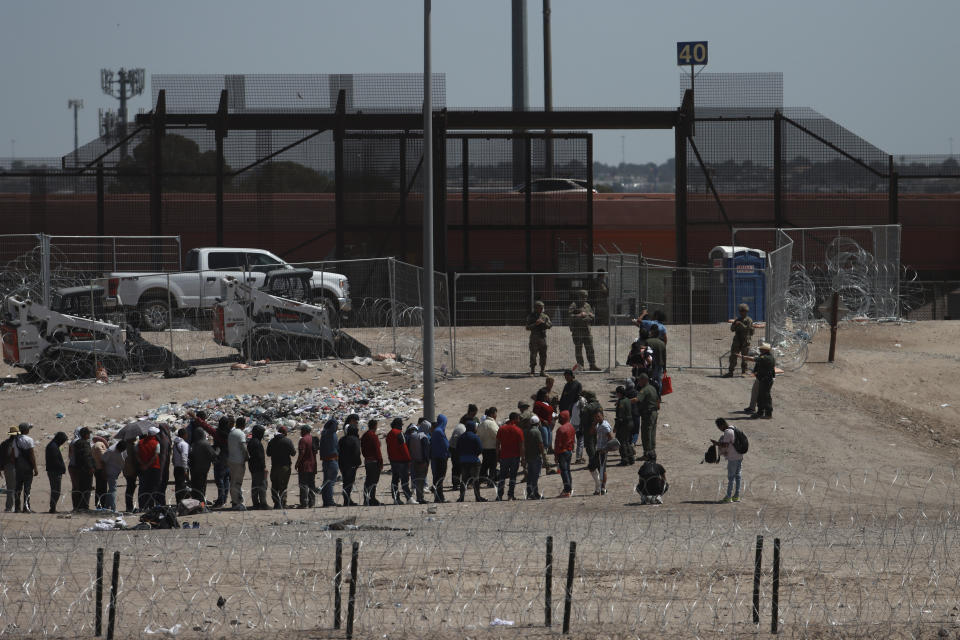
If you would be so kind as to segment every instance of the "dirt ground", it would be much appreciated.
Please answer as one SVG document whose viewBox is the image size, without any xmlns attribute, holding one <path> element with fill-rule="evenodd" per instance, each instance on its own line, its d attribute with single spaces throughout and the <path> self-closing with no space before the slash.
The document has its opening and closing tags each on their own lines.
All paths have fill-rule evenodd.
<svg viewBox="0 0 960 640">
<path fill-rule="evenodd" d="M 806 367 L 776 378 L 774 420 L 749 420 L 740 410 L 747 404 L 752 378 L 721 379 L 716 368 L 671 370 L 675 392 L 663 399 L 656 446 L 671 485 L 662 507 L 640 506 L 634 490 L 636 467 L 610 467 L 608 495 L 594 497 L 587 470 L 574 468 L 575 497 L 561 501 L 558 475 L 540 480 L 547 501 L 364 508 L 212 513 L 183 519 L 199 522 L 199 531 L 78 533 L 97 517 L 0 513 L 0 635 L 69 637 L 93 632 L 93 559 L 96 547 L 122 552 L 118 637 L 148 636 L 157 628 L 183 624 L 179 637 L 344 637 L 332 628 L 333 543 L 342 536 L 348 565 L 351 542 L 361 543 L 356 636 L 361 637 L 538 637 L 559 634 L 569 541 L 578 542 L 571 627 L 575 637 L 703 637 L 768 633 L 771 619 L 771 556 L 774 536 L 783 541 L 779 615 L 781 635 L 805 637 L 960 637 L 960 574 L 956 460 L 960 447 L 960 322 L 842 325 L 835 364 L 827 364 L 828 331 L 817 334 Z M 42 448 L 54 432 L 140 414 L 160 405 L 234 394 L 284 392 L 370 377 L 419 394 L 415 379 L 329 360 L 304 373 L 289 362 L 242 372 L 221 364 L 203 366 L 195 377 L 167 381 L 154 374 L 134 375 L 102 385 L 86 382 L 0 388 L 0 411 L 6 427 L 25 420 L 36 425 L 32 434 Z M 540 387 L 540 377 L 480 376 L 441 380 L 437 385 L 437 409 L 455 421 L 470 402 L 507 411 Z M 744 502 L 732 505 L 715 504 L 725 487 L 725 465 L 699 464 L 720 415 L 746 429 L 752 445 L 744 463 Z M 544 629 L 544 541 L 554 536 L 553 630 Z M 609 393 L 630 371 L 622 366 L 611 372 L 582 374 L 581 381 L 612 408 Z M 756 535 L 765 535 L 760 625 L 750 621 Z M 34 508 L 47 505 L 48 484 L 42 470 L 33 491 Z M 327 524 L 356 517 L 340 530 L 328 531 Z M 514 626 L 489 626 L 496 618 L 514 621 Z M 380 480 L 380 497 L 388 493 L 388 480 Z"/>
</svg>

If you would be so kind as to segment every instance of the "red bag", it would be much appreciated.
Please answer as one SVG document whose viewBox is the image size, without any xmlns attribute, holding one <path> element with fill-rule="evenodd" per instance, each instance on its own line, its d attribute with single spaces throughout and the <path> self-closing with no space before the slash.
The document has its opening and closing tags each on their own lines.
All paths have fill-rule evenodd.
<svg viewBox="0 0 960 640">
<path fill-rule="evenodd" d="M 669 394 L 673 392 L 672 381 L 670 376 L 665 374 L 662 378 L 662 386 L 661 395 L 665 395 Z"/>
</svg>

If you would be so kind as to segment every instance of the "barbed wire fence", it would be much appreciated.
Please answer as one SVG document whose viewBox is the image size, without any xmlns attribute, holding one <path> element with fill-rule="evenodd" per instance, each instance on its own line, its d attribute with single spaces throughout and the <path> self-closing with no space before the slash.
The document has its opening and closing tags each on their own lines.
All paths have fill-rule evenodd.
<svg viewBox="0 0 960 640">
<path fill-rule="evenodd" d="M 0 637 L 91 635 L 95 617 L 95 549 L 120 552 L 117 624 L 121 637 L 145 637 L 179 626 L 183 636 L 248 637 L 330 628 L 335 626 L 336 538 L 360 544 L 354 629 L 361 637 L 442 637 L 450 633 L 476 634 L 500 620 L 534 632 L 544 626 L 545 605 L 550 607 L 556 630 L 562 617 L 567 544 L 577 542 L 570 625 L 572 633 L 616 637 L 642 629 L 669 638 L 704 633 L 745 633 L 768 629 L 773 619 L 771 545 L 776 537 L 782 548 L 776 620 L 788 636 L 897 637 L 956 627 L 960 600 L 960 558 L 953 552 L 960 539 L 955 497 L 959 483 L 954 469 L 851 471 L 824 477 L 759 476 L 750 479 L 741 505 L 708 505 L 723 492 L 719 482 L 708 478 L 674 479 L 664 507 L 642 508 L 621 489 L 572 509 L 557 510 L 549 502 L 431 507 L 375 507 L 336 519 L 321 511 L 275 512 L 260 518 L 240 515 L 225 523 L 203 515 L 201 529 L 74 532 L 51 520 L 27 531 L 5 528 L 0 538 Z M 752 598 L 757 535 L 767 540 L 760 578 L 759 624 L 754 622 Z M 552 602 L 546 603 L 545 539 L 554 536 Z"/>
</svg>

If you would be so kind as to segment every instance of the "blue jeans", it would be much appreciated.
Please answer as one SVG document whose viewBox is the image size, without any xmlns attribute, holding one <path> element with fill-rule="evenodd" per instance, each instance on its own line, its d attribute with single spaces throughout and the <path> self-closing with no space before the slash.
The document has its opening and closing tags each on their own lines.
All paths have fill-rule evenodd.
<svg viewBox="0 0 960 640">
<path fill-rule="evenodd" d="M 116 495 L 118 478 L 115 475 L 115 477 L 107 479 L 107 490 L 105 494 L 103 494 L 102 499 L 101 507 L 105 509 L 116 511 Z"/>
<path fill-rule="evenodd" d="M 221 506 L 225 504 L 229 494 L 230 480 L 230 472 L 227 462 L 218 458 L 213 464 L 215 484 L 217 488 L 217 497 L 215 502 L 215 506 Z"/>
<path fill-rule="evenodd" d="M 322 478 L 321 497 L 323 506 L 329 506 L 334 504 L 334 487 L 339 472 L 339 468 L 337 460 L 324 460 L 322 463 Z"/>
<path fill-rule="evenodd" d="M 545 449 L 550 449 L 551 437 L 550 429 L 542 423 L 539 429 L 544 446 Z"/>
<path fill-rule="evenodd" d="M 563 491 L 568 493 L 572 492 L 572 478 L 571 469 L 572 451 L 567 451 L 557 455 L 559 470 L 563 485 Z"/>
<path fill-rule="evenodd" d="M 543 464 L 542 459 L 538 457 L 536 458 L 527 460 L 526 499 L 537 499 L 539 496 L 539 491 L 538 482 Z"/>
<path fill-rule="evenodd" d="M 729 498 L 733 496 L 739 497 L 741 489 L 742 477 L 742 459 L 738 460 L 728 460 L 727 465 L 728 485 L 726 495 L 725 497 Z M 733 493 L 734 482 L 736 487 L 735 493 Z"/>
<path fill-rule="evenodd" d="M 515 493 L 516 480 L 520 464 L 520 457 L 506 458 L 500 460 L 500 474 L 498 480 L 497 496 L 502 499 L 506 481 L 509 477 L 508 497 L 513 498 Z"/>
</svg>

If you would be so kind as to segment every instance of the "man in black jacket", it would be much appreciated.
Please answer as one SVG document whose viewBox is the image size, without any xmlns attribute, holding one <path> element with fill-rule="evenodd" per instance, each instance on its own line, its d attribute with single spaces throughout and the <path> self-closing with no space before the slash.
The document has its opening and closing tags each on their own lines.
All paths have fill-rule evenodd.
<svg viewBox="0 0 960 640">
<path fill-rule="evenodd" d="M 246 444 L 249 456 L 248 465 L 251 475 L 251 489 L 252 509 L 263 510 L 268 509 L 266 498 L 266 465 L 264 448 L 262 442 L 265 431 L 264 427 L 257 425 L 252 428 L 251 437 Z"/>
<path fill-rule="evenodd" d="M 80 493 L 77 511 L 89 511 L 91 494 L 93 486 L 93 477 L 95 465 L 90 444 L 91 430 L 84 426 L 78 433 L 79 439 L 74 446 L 74 454 Z"/>
<path fill-rule="evenodd" d="M 63 432 L 57 432 L 49 444 L 45 447 L 45 461 L 46 471 L 50 485 L 50 504 L 49 513 L 57 513 L 56 507 L 61 494 L 61 485 L 62 477 L 67 471 L 60 448 L 68 439 L 67 435 Z"/>
<path fill-rule="evenodd" d="M 276 434 L 267 445 L 266 453 L 271 459 L 271 470 L 270 474 L 271 488 L 271 496 L 275 509 L 286 508 L 287 489 L 291 473 L 291 462 L 293 457 L 297 455 L 297 451 L 292 442 L 287 436 L 287 428 L 280 425 Z"/>
<path fill-rule="evenodd" d="M 358 427 L 354 424 L 348 424 L 345 436 L 338 441 L 338 453 L 340 469 L 343 481 L 342 489 L 344 500 L 344 506 L 359 506 L 352 499 L 351 495 L 357 472 L 362 461 Z"/>
<path fill-rule="evenodd" d="M 208 441 L 206 433 L 200 429 L 195 429 L 193 433 L 193 441 L 190 447 L 188 462 L 190 470 L 190 475 L 192 494 L 195 499 L 205 502 L 205 494 L 208 474 L 211 466 L 218 457 L 218 453 Z M 128 455 L 134 454 L 128 451 Z"/>
</svg>

